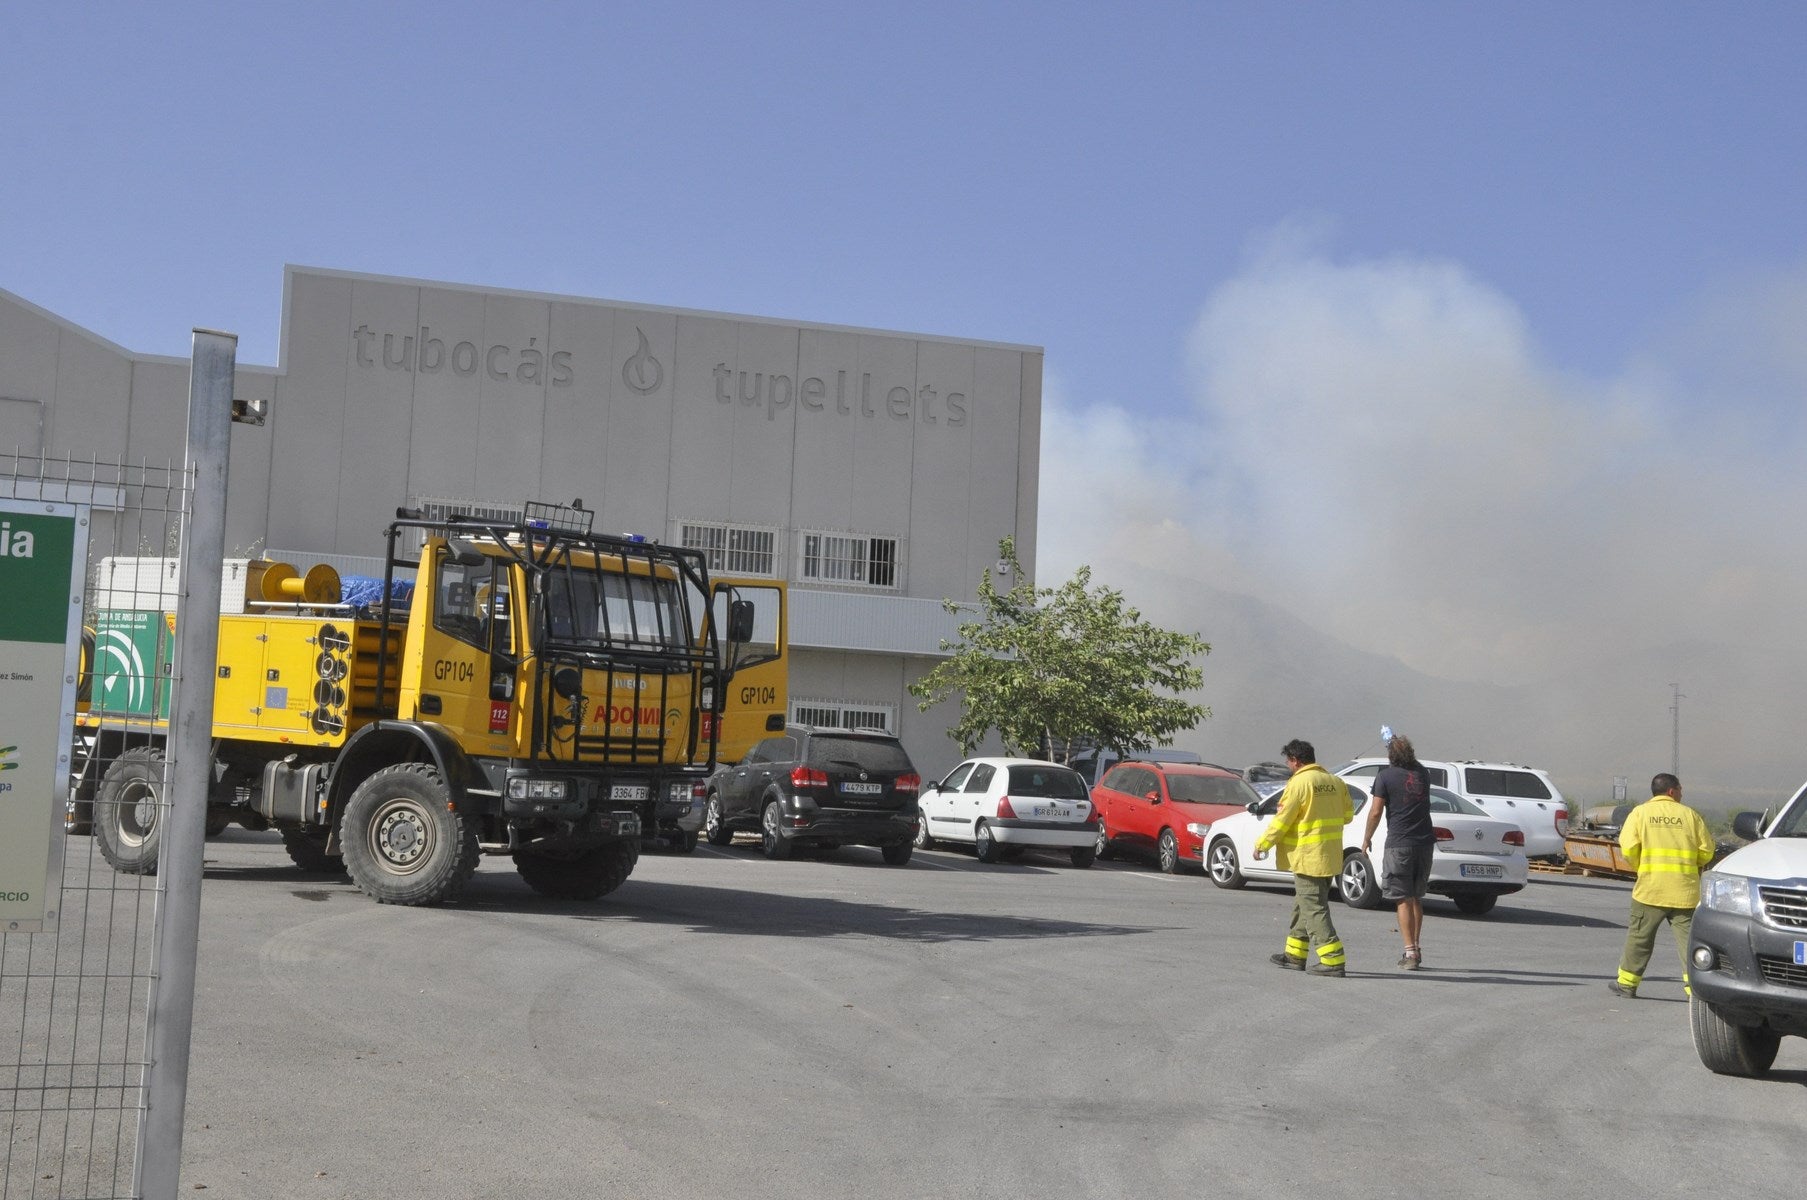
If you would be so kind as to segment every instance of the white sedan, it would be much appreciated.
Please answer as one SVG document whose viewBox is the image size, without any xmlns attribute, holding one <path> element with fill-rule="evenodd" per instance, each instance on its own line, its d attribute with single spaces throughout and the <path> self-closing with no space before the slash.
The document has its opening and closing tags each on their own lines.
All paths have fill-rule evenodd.
<svg viewBox="0 0 1807 1200">
<path fill-rule="evenodd" d="M 1098 817 L 1083 779 L 1071 768 L 1043 761 L 985 756 L 964 761 L 940 781 L 926 785 L 917 800 L 921 816 L 915 845 L 930 850 L 940 841 L 971 843 L 980 862 L 991 863 L 1029 847 L 1066 849 L 1074 867 L 1090 867 L 1096 856 Z"/>
<path fill-rule="evenodd" d="M 1443 788 L 1431 787 L 1430 800 L 1436 843 L 1428 891 L 1451 898 L 1461 912 L 1477 915 L 1491 911 L 1500 896 L 1520 891 L 1528 881 L 1523 831 L 1511 824 L 1490 817 L 1477 805 Z M 1255 842 L 1280 803 L 1278 793 L 1245 811 L 1212 823 L 1206 839 L 1205 867 L 1212 882 L 1222 888 L 1240 888 L 1247 880 L 1290 882 L 1292 873 L 1278 869 L 1272 852 L 1261 862 L 1254 859 Z M 1372 840 L 1373 857 L 1361 851 L 1368 798 L 1358 787 L 1349 787 L 1356 812 L 1344 831 L 1343 868 L 1336 886 L 1344 901 L 1356 908 L 1376 908 L 1383 904 L 1376 865 L 1384 854 L 1387 823 L 1384 814 Z"/>
</svg>

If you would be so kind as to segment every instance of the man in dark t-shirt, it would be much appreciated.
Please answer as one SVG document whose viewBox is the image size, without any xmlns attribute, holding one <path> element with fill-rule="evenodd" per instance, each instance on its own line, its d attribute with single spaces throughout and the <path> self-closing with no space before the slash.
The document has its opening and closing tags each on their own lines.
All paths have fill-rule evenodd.
<svg viewBox="0 0 1807 1200">
<path fill-rule="evenodd" d="M 1371 855 L 1371 844 L 1383 812 L 1388 824 L 1381 872 L 1383 897 L 1394 902 L 1405 947 L 1397 966 L 1412 971 L 1422 966 L 1420 939 L 1423 916 L 1422 899 L 1427 892 L 1435 841 L 1429 802 L 1430 777 L 1427 770 L 1416 760 L 1414 748 L 1408 738 L 1394 735 L 1387 743 L 1389 765 L 1381 769 L 1375 777 L 1362 848 Z"/>
</svg>

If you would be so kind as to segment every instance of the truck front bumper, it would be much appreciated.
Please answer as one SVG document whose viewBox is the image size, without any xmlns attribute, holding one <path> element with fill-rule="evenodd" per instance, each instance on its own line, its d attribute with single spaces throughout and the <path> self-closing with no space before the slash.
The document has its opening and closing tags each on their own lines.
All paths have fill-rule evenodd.
<svg viewBox="0 0 1807 1200">
<path fill-rule="evenodd" d="M 1807 928 L 1779 928 L 1753 917 L 1701 907 L 1694 914 L 1689 951 L 1689 970 L 1691 990 L 1730 1023 L 1748 1027 L 1763 1026 L 1782 1034 L 1807 1036 Z"/>
</svg>

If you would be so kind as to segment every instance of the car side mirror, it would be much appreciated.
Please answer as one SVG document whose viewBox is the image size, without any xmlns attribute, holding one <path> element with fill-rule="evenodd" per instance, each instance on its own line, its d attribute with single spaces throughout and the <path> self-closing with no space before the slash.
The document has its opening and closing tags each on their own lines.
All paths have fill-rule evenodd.
<svg viewBox="0 0 1807 1200">
<path fill-rule="evenodd" d="M 1245 810 L 1253 815 L 1258 815 L 1262 806 L 1262 801 L 1253 801 L 1245 804 Z"/>
<path fill-rule="evenodd" d="M 1150 803 L 1159 805 L 1161 802 L 1159 791 L 1150 791 L 1144 795 Z"/>
<path fill-rule="evenodd" d="M 1762 814 L 1755 812 L 1740 812 L 1734 816 L 1732 825 L 1734 834 L 1746 841 L 1756 841 L 1762 837 Z"/>
</svg>

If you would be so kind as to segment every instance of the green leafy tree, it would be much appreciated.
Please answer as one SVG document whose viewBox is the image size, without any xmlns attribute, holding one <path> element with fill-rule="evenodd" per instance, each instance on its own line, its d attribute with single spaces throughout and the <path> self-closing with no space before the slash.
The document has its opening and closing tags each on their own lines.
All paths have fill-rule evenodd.
<svg viewBox="0 0 1807 1200">
<path fill-rule="evenodd" d="M 1196 726 L 1210 711 L 1171 695 L 1199 687 L 1203 673 L 1193 660 L 1211 649 L 1199 636 L 1165 630 L 1150 623 L 1114 589 L 1091 586 L 1091 568 L 1083 566 L 1062 587 L 1037 589 L 1024 577 L 1011 538 L 999 544 L 1000 557 L 1016 584 L 1000 593 L 988 569 L 978 587 L 980 619 L 961 623 L 958 642 L 942 642 L 953 655 L 909 686 L 922 711 L 957 695 L 962 705 L 961 719 L 948 730 L 965 755 L 995 728 L 1009 753 L 1028 755 L 1044 746 L 1064 752 L 1081 742 L 1128 754 Z M 969 607 L 947 599 L 943 607 L 957 615 Z"/>
</svg>

